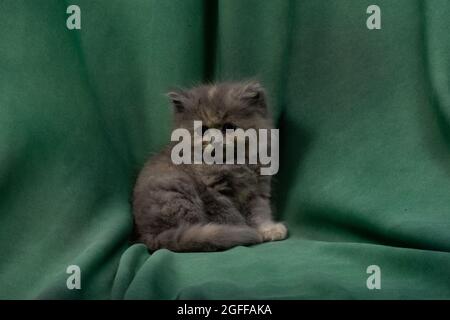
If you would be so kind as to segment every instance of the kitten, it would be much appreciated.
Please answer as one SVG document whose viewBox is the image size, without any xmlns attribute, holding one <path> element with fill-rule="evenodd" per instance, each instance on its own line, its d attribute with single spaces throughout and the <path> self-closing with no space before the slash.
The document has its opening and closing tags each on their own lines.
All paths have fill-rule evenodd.
<svg viewBox="0 0 450 320">
<path fill-rule="evenodd" d="M 136 240 L 145 244 L 152 251 L 163 248 L 179 252 L 224 250 L 235 246 L 256 244 L 265 241 L 281 240 L 287 237 L 287 228 L 281 223 L 277 223 L 272 220 L 270 201 L 270 176 L 259 174 L 259 164 L 173 164 L 171 157 L 171 150 L 175 143 L 170 143 L 166 148 L 148 161 L 140 173 L 133 193 L 133 210 L 135 225 Z M 184 128 L 193 134 L 193 120 L 202 121 L 204 128 L 217 128 L 221 130 L 240 128 L 245 129 L 272 129 L 272 123 L 268 109 L 264 90 L 258 82 L 228 83 L 200 86 L 187 91 L 175 91 L 168 94 L 174 110 L 174 123 L 176 128 Z"/>
</svg>

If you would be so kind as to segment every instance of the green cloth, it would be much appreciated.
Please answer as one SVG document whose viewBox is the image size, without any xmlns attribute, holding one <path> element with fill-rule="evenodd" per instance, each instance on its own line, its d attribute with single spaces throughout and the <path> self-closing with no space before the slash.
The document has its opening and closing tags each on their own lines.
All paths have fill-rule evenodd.
<svg viewBox="0 0 450 320">
<path fill-rule="evenodd" d="M 374 0 L 296 0 L 209 0 L 107 0 L 47 1 L 1 0 L 0 5 L 0 299 L 62 298 L 67 299 L 281 298 L 294 299 L 450 299 L 450 2 L 446 0 L 376 0 L 381 10 L 381 30 L 366 29 L 367 8 Z M 278 218 L 286 222 L 291 233 L 288 240 L 214 253 L 175 253 L 163 249 L 150 255 L 142 244 L 129 245 L 132 226 L 130 195 L 136 177 L 145 160 L 169 140 L 171 110 L 164 94 L 173 86 L 190 86 L 204 81 L 249 79 L 259 78 L 268 90 L 281 138 L 280 171 L 274 182 L 274 206 Z M 81 6 L 81 30 L 66 29 L 67 8 L 71 3 Z M 366 285 L 368 265 L 378 265 L 381 270 L 381 290 L 369 290 Z M 81 267 L 81 290 L 68 290 L 66 284 L 68 265 Z"/>
</svg>

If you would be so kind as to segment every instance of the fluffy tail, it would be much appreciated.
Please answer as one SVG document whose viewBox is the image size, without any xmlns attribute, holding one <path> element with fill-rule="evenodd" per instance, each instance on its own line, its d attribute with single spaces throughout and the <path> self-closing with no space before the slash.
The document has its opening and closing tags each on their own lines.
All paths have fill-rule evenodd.
<svg viewBox="0 0 450 320">
<path fill-rule="evenodd" d="M 224 225 L 211 223 L 209 224 L 203 224 L 185 225 L 172 229 L 167 230 L 156 236 L 144 236 L 142 239 L 149 249 L 153 251 L 163 248 L 178 252 L 213 251 L 223 250 L 240 245 L 248 245 L 261 243 L 263 240 L 260 234 L 254 229 L 248 226 L 228 225 Z"/>
</svg>

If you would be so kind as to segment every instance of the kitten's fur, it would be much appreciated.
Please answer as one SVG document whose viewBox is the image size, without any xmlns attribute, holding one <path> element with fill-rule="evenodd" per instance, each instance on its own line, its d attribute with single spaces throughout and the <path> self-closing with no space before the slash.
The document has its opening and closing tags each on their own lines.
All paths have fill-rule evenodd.
<svg viewBox="0 0 450 320">
<path fill-rule="evenodd" d="M 134 190 L 133 209 L 137 241 L 146 244 L 151 251 L 164 248 L 174 251 L 210 251 L 223 250 L 239 245 L 248 245 L 260 243 L 264 241 L 281 240 L 287 236 L 287 229 L 283 224 L 273 222 L 270 204 L 270 176 L 259 175 L 259 165 L 205 164 L 173 164 L 170 156 L 173 142 L 161 152 L 148 161 L 139 176 Z M 272 125 L 263 88 L 256 81 L 246 83 L 226 83 L 200 86 L 187 91 L 177 91 L 168 93 L 174 109 L 174 123 L 176 128 L 185 128 L 193 133 L 193 120 L 200 120 L 210 128 L 221 128 L 226 123 L 244 129 L 271 129 Z"/>
</svg>

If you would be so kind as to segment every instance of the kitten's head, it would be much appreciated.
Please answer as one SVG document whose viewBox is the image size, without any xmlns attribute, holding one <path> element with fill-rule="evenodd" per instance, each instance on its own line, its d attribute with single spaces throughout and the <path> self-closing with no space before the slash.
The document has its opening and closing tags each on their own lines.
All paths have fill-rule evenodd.
<svg viewBox="0 0 450 320">
<path fill-rule="evenodd" d="M 180 90 L 169 92 L 168 96 L 171 100 L 174 111 L 174 124 L 176 128 L 184 128 L 192 132 L 193 128 L 193 121 L 202 121 L 204 131 L 210 128 L 220 129 L 224 134 L 226 129 L 268 129 L 272 128 L 270 116 L 268 111 L 265 92 L 262 86 L 257 82 L 247 82 L 243 83 L 223 83 L 212 85 L 205 85 L 193 88 L 189 90 Z"/>
</svg>

